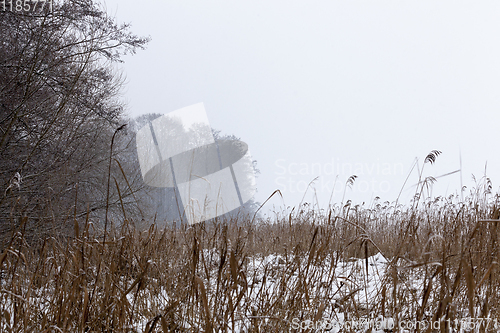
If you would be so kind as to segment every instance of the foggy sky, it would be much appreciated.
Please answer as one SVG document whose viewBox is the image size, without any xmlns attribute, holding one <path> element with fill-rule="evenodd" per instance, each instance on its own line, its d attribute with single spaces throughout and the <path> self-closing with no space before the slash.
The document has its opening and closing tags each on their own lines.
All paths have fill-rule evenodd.
<svg viewBox="0 0 500 333">
<path fill-rule="evenodd" d="M 294 206 L 301 201 L 308 184 L 314 179 L 315 197 L 311 187 L 304 198 L 307 203 L 316 197 L 324 208 L 333 194 L 332 203 L 342 201 L 346 179 L 354 173 L 358 176 L 352 188 L 346 191 L 345 199 L 371 204 L 375 196 L 388 201 L 395 201 L 417 156 L 421 167 L 425 155 L 435 149 L 443 152 L 434 165 L 425 165 L 424 175 L 438 176 L 460 169 L 460 156 L 462 161 L 462 172 L 438 179 L 433 189 L 434 196 L 460 193 L 461 180 L 470 190 L 474 185 L 471 175 L 481 178 L 486 170 L 496 192 L 500 179 L 500 157 L 497 151 L 500 97 L 500 3 L 495 1 L 271 1 L 154 1 L 106 0 L 107 10 L 120 21 L 131 22 L 133 31 L 140 35 L 150 35 L 152 39 L 147 49 L 125 59 L 122 69 L 128 80 L 122 96 L 128 104 L 127 112 L 132 116 L 153 112 L 165 113 L 203 101 L 211 125 L 225 134 L 234 134 L 248 144 L 261 172 L 257 179 L 257 200 L 263 202 L 276 189 L 281 189 L 285 205 Z M 415 167 L 399 199 L 407 202 L 413 194 L 418 177 Z M 284 203 L 277 196 L 266 205 L 266 210 Z"/>
</svg>

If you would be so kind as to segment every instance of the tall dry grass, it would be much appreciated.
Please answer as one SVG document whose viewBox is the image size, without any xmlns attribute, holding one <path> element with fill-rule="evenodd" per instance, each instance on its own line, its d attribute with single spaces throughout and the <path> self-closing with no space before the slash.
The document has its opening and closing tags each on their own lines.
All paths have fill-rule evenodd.
<svg viewBox="0 0 500 333">
<path fill-rule="evenodd" d="M 75 225 L 74 236 L 69 238 L 48 237 L 38 246 L 29 245 L 24 236 L 25 218 L 0 254 L 0 332 L 279 332 L 302 331 L 293 327 L 293 320 L 318 322 L 325 318 L 361 318 L 381 316 L 393 318 L 396 323 L 406 320 L 442 320 L 441 331 L 447 332 L 447 323 L 466 318 L 500 318 L 500 297 L 498 219 L 500 215 L 499 196 L 491 194 L 490 180 L 484 179 L 463 201 L 457 196 L 432 199 L 416 199 L 411 206 L 375 202 L 371 207 L 338 205 L 325 212 L 312 209 L 306 204 L 291 212 L 277 213 L 274 218 L 255 220 L 249 217 L 159 230 L 154 224 L 145 229 L 136 228 L 133 222 L 125 219 L 119 227 L 109 224 L 106 237 L 90 220 Z M 378 253 L 389 262 L 378 272 L 367 258 Z M 479 327 L 476 331 L 496 331 L 492 321 L 489 327 Z"/>
</svg>

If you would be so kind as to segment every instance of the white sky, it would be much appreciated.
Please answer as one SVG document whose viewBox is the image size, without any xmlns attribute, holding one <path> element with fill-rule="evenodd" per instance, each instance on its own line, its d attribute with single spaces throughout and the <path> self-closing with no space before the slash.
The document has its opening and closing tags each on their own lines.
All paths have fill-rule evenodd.
<svg viewBox="0 0 500 333">
<path fill-rule="evenodd" d="M 487 162 L 487 175 L 492 178 L 495 192 L 500 181 L 500 158 L 497 148 L 500 111 L 500 1 L 372 1 L 256 1 L 156 1 L 106 0 L 107 10 L 121 22 L 131 22 L 134 33 L 153 37 L 147 49 L 125 59 L 123 67 L 128 82 L 124 92 L 129 114 L 135 116 L 152 112 L 165 113 L 203 101 L 211 125 L 225 134 L 234 134 L 247 143 L 259 169 L 257 201 L 263 202 L 276 189 L 281 189 L 286 205 L 295 206 L 301 201 L 307 184 L 319 175 L 315 188 L 321 205 L 327 205 L 337 174 L 339 179 L 331 202 L 341 202 L 345 181 L 352 173 L 358 176 L 353 188 L 347 191 L 345 198 L 370 204 L 376 195 L 384 201 L 395 201 L 416 156 L 421 162 L 432 149 L 444 151 L 433 166 L 426 165 L 426 175 L 438 176 L 459 169 L 461 153 L 463 184 L 473 188 L 471 173 L 481 179 Z M 459 193 L 461 175 L 457 174 L 440 178 L 434 188 L 434 195 Z M 413 193 L 417 177 L 414 171 L 402 195 L 405 202 Z M 266 207 L 278 206 L 283 202 L 276 197 Z M 305 202 L 311 202 L 311 195 L 306 195 Z"/>
</svg>

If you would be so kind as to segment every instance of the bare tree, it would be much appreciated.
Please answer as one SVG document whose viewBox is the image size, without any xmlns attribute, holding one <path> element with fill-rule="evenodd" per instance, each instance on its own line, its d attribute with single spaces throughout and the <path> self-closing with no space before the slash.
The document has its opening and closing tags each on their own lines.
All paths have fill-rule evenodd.
<svg viewBox="0 0 500 333">
<path fill-rule="evenodd" d="M 144 47 L 149 38 L 137 37 L 129 31 L 129 25 L 116 23 L 101 7 L 91 0 L 67 0 L 35 13 L 3 12 L 0 18 L 0 187 L 0 235 L 17 228 L 22 216 L 29 217 L 29 223 L 23 226 L 39 235 L 67 229 L 67 225 L 73 225 L 73 219 L 89 211 L 94 212 L 100 211 L 105 207 L 107 167 L 109 162 L 110 140 L 115 129 L 124 122 L 122 115 L 123 108 L 117 96 L 124 80 L 114 71 L 113 63 L 121 61 L 121 56 Z M 113 202 L 117 202 L 117 189 L 112 192 Z M 115 162 L 113 168 L 118 169 Z"/>
</svg>

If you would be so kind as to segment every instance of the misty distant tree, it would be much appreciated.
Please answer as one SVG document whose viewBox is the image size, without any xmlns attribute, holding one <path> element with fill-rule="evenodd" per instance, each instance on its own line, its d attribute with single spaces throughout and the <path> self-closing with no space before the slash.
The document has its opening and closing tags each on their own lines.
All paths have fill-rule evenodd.
<svg viewBox="0 0 500 333">
<path fill-rule="evenodd" d="M 21 221 L 26 221 L 24 228 L 39 235 L 66 230 L 76 217 L 92 212 L 102 212 L 106 206 L 108 165 L 111 138 L 116 128 L 124 123 L 122 115 L 123 108 L 117 95 L 124 81 L 114 69 L 113 63 L 121 61 L 121 56 L 144 47 L 149 39 L 136 36 L 129 31 L 129 25 L 120 25 L 107 15 L 100 6 L 91 0 L 67 0 L 53 3 L 53 7 L 45 6 L 44 11 L 30 12 L 3 11 L 0 18 L 0 190 L 0 234 L 9 237 L 8 233 L 18 226 Z M 127 136 L 123 130 L 118 136 L 116 154 L 120 152 L 127 140 L 121 137 Z M 116 187 L 113 180 L 110 203 L 119 205 Z M 118 166 L 114 161 L 113 166 L 115 178 L 123 184 Z"/>
<path fill-rule="evenodd" d="M 140 199 L 143 210 L 148 212 L 147 216 L 149 220 L 155 219 L 156 223 L 160 225 L 167 223 L 177 222 L 178 223 L 182 221 L 183 209 L 181 199 L 179 195 L 173 187 L 168 187 L 162 188 L 143 185 L 137 195 Z M 259 207 L 258 203 L 251 199 L 241 207 L 222 216 L 221 218 L 242 217 L 248 215 L 253 215 Z M 150 113 L 138 117 L 130 122 L 130 130 L 136 133 L 141 128 L 162 115 L 158 113 Z M 241 140 L 234 135 L 223 135 L 220 131 L 212 129 L 213 136 L 216 141 L 223 140 Z M 254 172 L 256 176 L 260 172 L 256 167 L 256 161 L 253 161 Z M 143 177 L 140 174 L 140 168 L 136 168 L 138 174 L 134 176 L 134 179 Z M 135 140 L 131 146 L 135 147 Z M 192 136 L 196 136 L 195 132 Z"/>
</svg>

